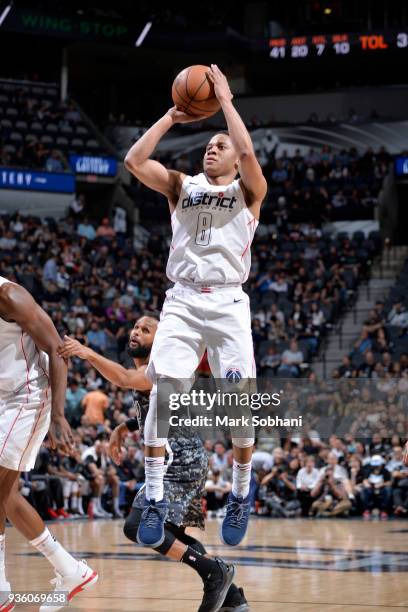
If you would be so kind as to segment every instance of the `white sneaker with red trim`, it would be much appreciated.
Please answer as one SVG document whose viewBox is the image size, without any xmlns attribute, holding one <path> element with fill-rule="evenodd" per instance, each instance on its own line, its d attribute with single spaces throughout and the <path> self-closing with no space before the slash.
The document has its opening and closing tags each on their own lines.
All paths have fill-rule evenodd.
<svg viewBox="0 0 408 612">
<path fill-rule="evenodd" d="M 40 607 L 39 612 L 56 612 L 64 607 L 79 593 L 93 586 L 98 581 L 98 573 L 90 568 L 84 560 L 78 561 L 78 562 L 77 569 L 75 573 L 69 576 L 63 576 L 56 572 L 56 578 L 51 580 L 51 584 L 55 584 L 54 592 L 63 592 L 67 593 L 67 602 L 61 605 L 44 605 Z"/>
<path fill-rule="evenodd" d="M 9 596 L 11 592 L 11 587 L 9 582 L 0 582 L 0 612 L 10 612 L 15 609 L 15 604 L 12 602 L 10 602 Z"/>
</svg>

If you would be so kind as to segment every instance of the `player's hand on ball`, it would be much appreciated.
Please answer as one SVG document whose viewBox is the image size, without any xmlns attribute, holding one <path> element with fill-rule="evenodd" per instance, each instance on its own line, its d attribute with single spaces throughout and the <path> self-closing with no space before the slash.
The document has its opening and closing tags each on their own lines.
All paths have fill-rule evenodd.
<svg viewBox="0 0 408 612">
<path fill-rule="evenodd" d="M 215 64 L 211 64 L 211 68 L 207 75 L 210 80 L 214 86 L 214 91 L 217 98 L 220 103 L 232 101 L 233 95 L 230 89 L 227 78 Z"/>
<path fill-rule="evenodd" d="M 123 423 L 114 429 L 110 437 L 108 448 L 108 453 L 110 457 L 116 465 L 120 465 L 120 453 L 123 441 L 123 440 L 129 432 L 125 424 Z"/>
<path fill-rule="evenodd" d="M 77 356 L 83 359 L 87 359 L 87 348 L 78 341 L 68 336 L 64 336 L 64 343 L 58 350 L 59 355 L 65 359 L 73 356 Z"/>
<path fill-rule="evenodd" d="M 62 416 L 55 417 L 51 416 L 51 424 L 48 433 L 48 437 L 51 443 L 51 446 L 54 450 L 59 449 L 70 455 L 73 451 L 74 440 L 70 425 L 66 419 Z"/>
<path fill-rule="evenodd" d="M 173 123 L 189 123 L 199 121 L 207 118 L 206 115 L 197 116 L 199 115 L 191 115 L 179 110 L 176 106 L 172 106 L 167 113 L 172 119 Z"/>
</svg>

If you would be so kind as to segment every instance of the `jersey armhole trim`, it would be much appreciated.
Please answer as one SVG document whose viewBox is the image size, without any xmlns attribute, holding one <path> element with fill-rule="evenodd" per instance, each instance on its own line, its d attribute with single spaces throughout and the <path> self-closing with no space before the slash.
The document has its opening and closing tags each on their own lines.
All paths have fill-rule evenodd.
<svg viewBox="0 0 408 612">
<path fill-rule="evenodd" d="M 238 186 L 242 194 L 243 199 L 245 204 L 246 209 L 253 219 L 259 224 L 259 219 L 257 219 L 248 206 L 245 199 L 245 194 L 240 182 L 243 179 L 239 178 L 237 181 Z"/>
<path fill-rule="evenodd" d="M 185 175 L 185 176 L 181 184 L 181 188 L 180 193 L 178 199 L 179 201 L 181 194 L 182 190 L 185 189 L 185 184 L 187 179 L 189 179 L 194 178 L 190 175 Z M 172 218 L 174 214 L 177 210 L 178 200 L 175 206 L 174 205 L 174 210 L 170 212 Z M 168 202 L 169 204 L 169 208 L 170 206 L 170 202 Z"/>
</svg>

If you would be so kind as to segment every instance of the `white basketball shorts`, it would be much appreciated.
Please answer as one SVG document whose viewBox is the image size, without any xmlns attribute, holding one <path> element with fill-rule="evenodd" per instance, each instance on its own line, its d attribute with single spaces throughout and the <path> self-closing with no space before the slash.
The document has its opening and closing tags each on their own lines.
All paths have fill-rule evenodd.
<svg viewBox="0 0 408 612">
<path fill-rule="evenodd" d="M 240 287 L 197 287 L 176 283 L 174 287 L 167 291 L 151 353 L 147 373 L 152 381 L 156 382 L 158 375 L 178 379 L 191 379 L 206 349 L 211 370 L 215 378 L 239 377 L 244 378 L 256 378 L 256 373 L 251 328 L 251 320 L 249 297 Z"/>
<path fill-rule="evenodd" d="M 0 395 L 0 466 L 14 471 L 28 471 L 33 469 L 38 452 L 50 426 L 51 404 L 51 389 L 47 387 L 41 389 L 29 384 L 15 394 Z"/>
</svg>

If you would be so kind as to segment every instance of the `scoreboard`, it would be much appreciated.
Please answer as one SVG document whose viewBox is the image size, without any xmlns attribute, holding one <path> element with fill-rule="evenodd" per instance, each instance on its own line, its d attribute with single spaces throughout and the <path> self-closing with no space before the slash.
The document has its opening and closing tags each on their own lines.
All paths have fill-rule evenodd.
<svg viewBox="0 0 408 612">
<path fill-rule="evenodd" d="M 377 33 L 373 32 L 360 34 L 356 33 L 343 33 L 273 38 L 269 38 L 269 55 L 271 59 L 278 60 L 285 59 L 339 57 L 369 55 L 383 54 L 387 50 L 408 50 L 408 31 Z"/>
</svg>

